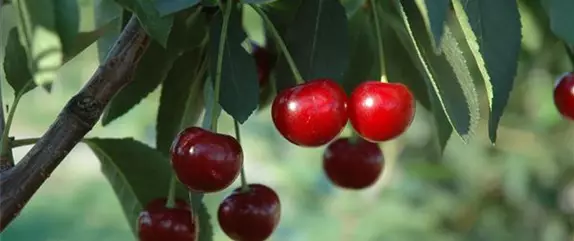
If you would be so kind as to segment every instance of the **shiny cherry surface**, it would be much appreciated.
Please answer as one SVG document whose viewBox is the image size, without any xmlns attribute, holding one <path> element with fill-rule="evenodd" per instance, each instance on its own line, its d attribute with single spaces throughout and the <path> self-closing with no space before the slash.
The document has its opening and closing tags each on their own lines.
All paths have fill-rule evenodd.
<svg viewBox="0 0 574 241">
<path fill-rule="evenodd" d="M 238 176 L 243 162 L 243 152 L 242 148 L 235 138 L 228 135 L 215 133 L 198 127 L 189 127 L 180 132 L 172 144 L 171 151 L 171 163 L 179 180 L 191 190 L 205 193 L 221 191 L 231 185 Z"/>
<path fill-rule="evenodd" d="M 224 233 L 232 239 L 238 241 L 263 241 L 270 237 L 278 225 L 281 215 L 281 205 L 278 195 L 270 188 L 261 184 L 250 184 L 248 191 L 243 191 L 239 188 L 235 189 L 232 193 L 223 200 L 218 209 L 218 222 Z"/>
<path fill-rule="evenodd" d="M 363 139 L 359 138 L 353 143 L 349 138 L 341 138 L 328 145 L 323 155 L 323 168 L 326 175 L 333 184 L 340 187 L 348 189 L 361 189 L 366 188 L 374 184 L 381 175 L 384 164 L 384 158 L 380 147 L 375 143 L 370 142 Z"/>
<path fill-rule="evenodd" d="M 197 218 L 192 212 L 188 204 L 181 200 L 176 200 L 175 204 L 173 208 L 166 208 L 166 198 L 152 200 L 139 215 L 137 222 L 138 226 L 138 237 L 140 241 L 163 241 L 167 240 L 174 241 L 193 241 L 198 240 L 198 231 L 199 233 Z"/>
<path fill-rule="evenodd" d="M 354 89 L 351 95 L 348 106 L 350 122 L 359 135 L 368 140 L 374 142 L 379 142 L 394 139 L 406 131 L 413 121 L 416 107 L 414 98 L 408 87 L 399 83 L 385 83 L 377 81 L 367 81 L 362 83 Z"/>
<path fill-rule="evenodd" d="M 314 147 L 324 145 L 336 137 L 342 130 L 348 120 L 346 108 L 347 97 L 341 86 L 332 80 L 328 79 L 316 79 L 282 91 L 275 98 L 272 105 L 272 119 L 278 132 L 290 142 L 299 146 Z"/>
<path fill-rule="evenodd" d="M 561 114 L 561 115 L 570 120 L 574 120 L 574 73 L 568 73 L 559 78 L 555 86 L 554 93 L 554 102 L 557 109 Z"/>
</svg>

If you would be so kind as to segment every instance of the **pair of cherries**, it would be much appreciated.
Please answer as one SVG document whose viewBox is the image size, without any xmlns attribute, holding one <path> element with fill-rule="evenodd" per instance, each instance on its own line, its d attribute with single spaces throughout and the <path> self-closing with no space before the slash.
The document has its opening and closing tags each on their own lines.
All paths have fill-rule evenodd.
<svg viewBox="0 0 574 241">
<path fill-rule="evenodd" d="M 180 132 L 174 141 L 171 148 L 171 163 L 178 179 L 192 191 L 206 193 L 212 193 L 220 191 L 228 187 L 237 179 L 243 164 L 243 151 L 241 146 L 235 138 L 228 135 L 216 133 L 197 127 L 189 127 Z M 272 234 L 280 219 L 281 207 L 278 195 L 270 188 L 261 184 L 249 184 L 246 190 L 237 188 L 223 200 L 218 209 L 218 222 L 223 231 L 234 240 L 265 240 Z M 139 241 L 161 241 L 165 240 L 178 241 L 192 241 L 198 239 L 199 229 L 199 224 L 188 204 L 178 199 L 175 206 L 167 208 L 165 199 L 158 199 L 151 202 L 140 214 L 138 221 Z"/>
<path fill-rule="evenodd" d="M 406 131 L 413 121 L 415 112 L 415 98 L 405 85 L 398 83 L 385 83 L 377 81 L 365 81 L 356 87 L 348 98 L 342 87 L 331 79 L 315 79 L 280 92 L 274 101 L 272 107 L 272 119 L 278 132 L 293 144 L 306 147 L 318 147 L 331 142 L 327 147 L 323 155 L 323 168 L 327 176 L 335 185 L 350 189 L 361 189 L 372 185 L 379 177 L 383 169 L 383 154 L 377 143 L 394 139 Z M 349 120 L 359 137 L 353 138 L 340 138 L 333 141 L 340 133 Z"/>
<path fill-rule="evenodd" d="M 204 193 L 212 193 L 221 191 L 229 186 L 237 179 L 243 164 L 243 151 L 241 146 L 235 138 L 225 134 L 215 133 L 199 127 L 189 127 L 180 132 L 172 144 L 171 151 L 171 163 L 177 177 L 189 190 Z M 218 209 L 218 222 L 223 231 L 234 240 L 265 240 L 272 234 L 280 220 L 281 207 L 278 195 L 270 188 L 261 184 L 249 184 L 246 189 L 237 188 L 223 200 Z M 198 221 L 187 203 L 178 199 L 173 207 L 167 207 L 165 198 L 155 200 L 149 203 L 141 213 L 138 219 L 139 241 L 158 241 L 162 240 L 183 241 L 190 241 L 197 240 L 199 231 Z"/>
</svg>

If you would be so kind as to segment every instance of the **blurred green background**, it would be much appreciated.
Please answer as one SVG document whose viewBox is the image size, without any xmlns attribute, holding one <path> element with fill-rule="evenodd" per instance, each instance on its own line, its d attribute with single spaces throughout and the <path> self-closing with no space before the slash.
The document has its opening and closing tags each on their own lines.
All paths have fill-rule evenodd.
<svg viewBox="0 0 574 241">
<path fill-rule="evenodd" d="M 562 119 L 554 108 L 552 94 L 554 79 L 571 68 L 561 43 L 550 37 L 544 17 L 534 1 L 521 1 L 524 40 L 519 72 L 511 99 L 499 130 L 497 146 L 491 146 L 486 135 L 487 104 L 485 94 L 481 93 L 483 121 L 471 142 L 465 145 L 456 135 L 452 137 L 441 160 L 434 150 L 434 126 L 431 115 L 420 106 L 411 129 L 397 140 L 382 144 L 386 160 L 385 173 L 377 184 L 364 191 L 347 191 L 334 188 L 326 179 L 320 167 L 323 148 L 311 149 L 295 147 L 283 139 L 273 127 L 268 109 L 263 110 L 249 120 L 242 128 L 245 162 L 248 181 L 265 183 L 277 191 L 282 201 L 282 220 L 271 240 L 279 241 L 336 240 L 346 241 L 461 240 L 488 240 L 555 241 L 574 240 L 574 187 L 572 180 L 574 172 L 574 123 Z M 0 236 L 3 241 L 125 241 L 134 240 L 112 189 L 99 170 L 99 162 L 88 147 L 80 143 L 40 189 L 19 216 Z M 23 98 L 16 114 L 12 134 L 18 138 L 37 137 L 45 131 L 71 96 L 81 88 L 97 67 L 97 53 L 95 45 L 58 70 L 51 95 L 39 88 Z M 153 146 L 158 95 L 156 91 L 126 115 L 105 128 L 99 124 L 88 136 L 117 137 L 131 136 Z M 93 30 L 92 0 L 80 0 L 83 30 Z M 222 199 L 237 183 L 225 192 L 207 196 L 205 200 L 213 214 Z M 260 21 L 248 13 L 244 18 L 258 41 Z M 232 133 L 232 123 L 227 115 L 220 122 L 220 131 Z M 5 104 L 11 104 L 13 94 L 4 81 L 3 92 Z M 217 225 L 216 219 L 212 219 L 216 234 L 215 240 L 228 240 Z M 15 159 L 21 158 L 30 147 L 15 149 Z M 5 7 L 2 12 L 2 21 L 10 21 L 10 11 Z M 2 41 L 5 41 L 7 29 L 2 29 Z"/>
</svg>

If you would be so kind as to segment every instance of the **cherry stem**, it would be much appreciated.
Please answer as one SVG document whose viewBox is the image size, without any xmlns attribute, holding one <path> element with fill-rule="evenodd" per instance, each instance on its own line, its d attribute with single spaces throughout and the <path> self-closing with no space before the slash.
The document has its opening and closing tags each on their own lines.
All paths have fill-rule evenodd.
<svg viewBox="0 0 574 241">
<path fill-rule="evenodd" d="M 39 139 L 40 138 L 24 138 L 26 139 L 21 139 L 11 140 L 10 143 L 10 147 L 13 148 L 20 147 L 24 146 L 31 145 L 35 144 Z"/>
<path fill-rule="evenodd" d="M 574 68 L 574 53 L 572 47 L 568 44 L 564 42 L 564 46 L 566 50 L 566 52 L 568 56 L 570 61 Z"/>
<path fill-rule="evenodd" d="M 378 47 L 378 51 L 381 76 L 381 82 L 388 82 L 386 75 L 386 68 L 384 54 L 383 44 L 383 40 L 381 32 L 380 21 L 377 5 L 376 6 L 374 0 L 369 0 L 369 1 L 371 5 L 370 9 L 371 8 L 375 24 L 375 30 L 377 41 Z"/>
<path fill-rule="evenodd" d="M 218 49 L 217 61 L 216 72 L 214 87 L 214 96 L 212 108 L 215 109 L 219 101 L 220 89 L 222 74 L 223 55 L 224 53 L 225 45 L 227 38 L 228 26 L 232 8 L 232 0 L 227 0 L 226 8 L 221 10 L 225 10 L 224 16 Z M 216 111 L 212 111 L 211 131 L 215 132 L 217 131 L 218 117 Z M 220 7 L 224 7 L 221 4 Z"/>
<path fill-rule="evenodd" d="M 167 208 L 173 208 L 175 205 L 175 193 L 177 181 L 176 175 L 174 173 L 171 178 L 170 183 L 166 205 Z"/>
<path fill-rule="evenodd" d="M 241 175 L 241 190 L 244 192 L 248 191 L 249 189 L 246 179 L 246 175 L 245 172 L 244 163 L 242 163 L 240 177 Z M 234 119 L 235 134 L 237 141 L 241 144 L 240 130 L 240 126 L 238 121 Z"/>
<path fill-rule="evenodd" d="M 286 46 L 285 42 L 283 40 L 275 27 L 264 11 L 254 4 L 249 4 L 260 16 L 263 20 L 268 29 L 272 34 L 276 42 L 279 46 L 295 78 L 296 84 L 302 84 L 305 82 L 303 78 L 298 70 L 292 57 Z"/>
</svg>

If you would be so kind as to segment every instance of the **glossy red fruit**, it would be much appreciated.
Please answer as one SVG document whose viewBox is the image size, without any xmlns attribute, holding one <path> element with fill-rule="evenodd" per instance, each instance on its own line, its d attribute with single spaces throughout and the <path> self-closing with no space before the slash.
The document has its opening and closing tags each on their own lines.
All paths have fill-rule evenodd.
<svg viewBox="0 0 574 241">
<path fill-rule="evenodd" d="M 248 191 L 244 192 L 239 188 L 235 189 L 232 193 L 223 200 L 218 209 L 218 221 L 221 228 L 227 236 L 236 241 L 263 241 L 270 237 L 278 225 L 281 214 L 281 205 L 278 195 L 270 188 L 261 184 L 250 184 Z"/>
<path fill-rule="evenodd" d="M 265 48 L 255 44 L 252 44 L 252 56 L 254 57 L 256 64 L 257 68 L 259 85 L 262 86 L 266 85 L 269 81 L 270 76 L 271 72 L 272 62 L 272 56 L 270 52 L 266 49 Z"/>
<path fill-rule="evenodd" d="M 173 208 L 166 208 L 166 198 L 152 200 L 140 214 L 137 221 L 139 241 L 163 241 L 167 240 L 174 241 L 193 241 L 198 240 L 198 231 L 199 233 L 197 217 L 192 212 L 189 206 L 181 200 L 176 200 L 175 204 Z"/>
<path fill-rule="evenodd" d="M 180 132 L 172 144 L 171 149 L 171 163 L 179 180 L 191 190 L 199 192 L 215 192 L 223 190 L 233 183 L 238 176 L 243 162 L 243 152 L 242 148 L 235 138 L 228 135 L 215 133 L 198 127 L 189 127 Z"/>
<path fill-rule="evenodd" d="M 348 104 L 349 118 L 352 125 L 359 135 L 368 140 L 374 142 L 379 142 L 393 139 L 404 133 L 413 121 L 416 107 L 415 100 L 411 92 L 405 85 L 398 83 L 385 83 L 377 81 L 367 81 L 362 83 L 353 90 Z"/>
<path fill-rule="evenodd" d="M 338 135 L 346 124 L 348 120 L 346 108 L 347 97 L 341 86 L 332 80 L 328 79 L 316 79 L 282 91 L 275 98 L 272 105 L 272 119 L 278 131 L 288 140 L 292 143 L 300 146 L 315 147 L 326 144 Z"/>
<path fill-rule="evenodd" d="M 328 145 L 323 155 L 323 168 L 326 175 L 332 183 L 340 187 L 350 189 L 361 189 L 369 187 L 376 182 L 381 175 L 384 164 L 384 158 L 380 147 L 375 143 L 370 142 L 360 138 L 358 138 L 353 144 L 349 138 L 341 138 Z"/>
<path fill-rule="evenodd" d="M 574 120 L 574 73 L 571 72 L 566 74 L 559 78 L 556 84 L 554 91 L 554 102 L 556 107 L 561 114 L 565 117 L 571 120 Z"/>
</svg>

